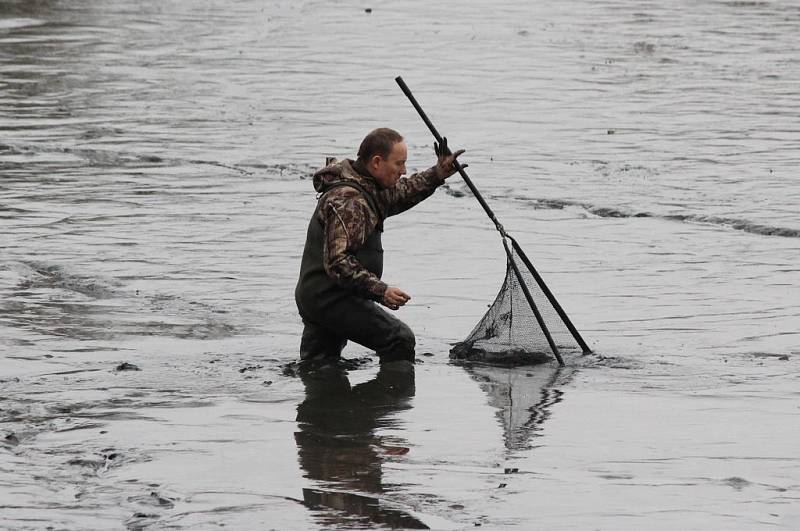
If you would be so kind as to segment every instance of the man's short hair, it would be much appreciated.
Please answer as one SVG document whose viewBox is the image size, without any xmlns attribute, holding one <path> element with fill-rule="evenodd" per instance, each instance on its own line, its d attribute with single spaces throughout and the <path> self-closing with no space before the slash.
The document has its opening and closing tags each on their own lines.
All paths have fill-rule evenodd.
<svg viewBox="0 0 800 531">
<path fill-rule="evenodd" d="M 403 141 L 402 135 L 393 129 L 387 128 L 379 128 L 370 132 L 363 140 L 359 148 L 357 156 L 363 163 L 367 163 L 373 156 L 378 155 L 387 160 L 392 149 L 395 144 Z"/>
</svg>

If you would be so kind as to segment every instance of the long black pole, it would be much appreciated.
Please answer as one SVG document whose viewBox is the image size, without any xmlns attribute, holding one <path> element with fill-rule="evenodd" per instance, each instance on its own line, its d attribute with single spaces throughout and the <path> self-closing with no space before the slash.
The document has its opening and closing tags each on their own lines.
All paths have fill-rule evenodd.
<svg viewBox="0 0 800 531">
<path fill-rule="evenodd" d="M 495 215 L 458 161 L 455 161 L 455 167 L 462 178 L 494 224 L 498 231 L 505 237 L 506 235 L 504 228 L 497 219 Z M 409 88 L 404 81 L 401 76 L 397 76 L 395 80 L 412 104 L 439 144 L 442 145 L 442 137 L 419 104 Z"/>
</svg>

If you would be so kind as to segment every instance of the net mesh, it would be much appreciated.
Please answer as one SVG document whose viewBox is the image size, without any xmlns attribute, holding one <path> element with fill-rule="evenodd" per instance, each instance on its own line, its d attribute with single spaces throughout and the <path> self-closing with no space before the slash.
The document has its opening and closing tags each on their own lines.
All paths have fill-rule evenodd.
<svg viewBox="0 0 800 531">
<path fill-rule="evenodd" d="M 507 248 L 507 264 L 504 282 L 495 300 L 486 313 L 466 339 L 454 345 L 450 352 L 451 358 L 512 365 L 548 362 L 555 354 L 526 297 L 512 264 L 516 265 L 525 284 L 559 353 L 579 352 L 583 350 L 545 293 L 532 272 L 515 247 Z"/>
</svg>

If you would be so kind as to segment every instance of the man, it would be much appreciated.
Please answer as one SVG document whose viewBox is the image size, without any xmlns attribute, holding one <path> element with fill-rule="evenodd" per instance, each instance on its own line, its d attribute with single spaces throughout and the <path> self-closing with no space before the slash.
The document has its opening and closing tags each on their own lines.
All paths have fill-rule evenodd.
<svg viewBox="0 0 800 531">
<path fill-rule="evenodd" d="M 428 197 L 455 172 L 457 158 L 464 150 L 450 154 L 445 138 L 441 146 L 434 144 L 438 164 L 425 171 L 400 179 L 406 172 L 407 146 L 398 132 L 387 128 L 379 128 L 369 133 L 360 144 L 357 161 L 328 159 L 326 167 L 313 174 L 313 186 L 320 194 L 317 206 L 310 221 L 295 296 L 304 327 L 300 350 L 301 360 L 337 360 L 347 341 L 351 340 L 375 351 L 382 362 L 398 360 L 414 361 L 415 335 L 405 323 L 378 307 L 377 303 L 395 311 L 410 300 L 410 296 L 398 287 L 391 287 L 381 280 L 383 265 L 382 233 L 384 219 L 405 211 Z"/>
</svg>

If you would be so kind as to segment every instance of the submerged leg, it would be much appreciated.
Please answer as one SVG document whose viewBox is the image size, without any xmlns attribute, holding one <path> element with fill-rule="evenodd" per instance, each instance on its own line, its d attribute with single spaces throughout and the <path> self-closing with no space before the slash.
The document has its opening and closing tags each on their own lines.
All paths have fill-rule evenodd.
<svg viewBox="0 0 800 531">
<path fill-rule="evenodd" d="M 304 328 L 301 340 L 300 353 L 301 360 L 338 359 L 346 343 L 346 339 L 325 327 L 316 324 L 303 318 Z"/>
<path fill-rule="evenodd" d="M 406 324 L 381 308 L 375 303 L 368 300 L 351 297 L 342 300 L 332 305 L 330 313 L 330 326 L 344 337 L 359 344 L 375 351 L 381 362 L 395 361 L 400 360 L 413 361 L 415 357 L 415 335 Z"/>
</svg>

